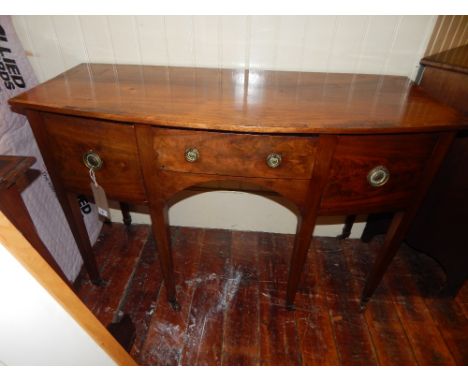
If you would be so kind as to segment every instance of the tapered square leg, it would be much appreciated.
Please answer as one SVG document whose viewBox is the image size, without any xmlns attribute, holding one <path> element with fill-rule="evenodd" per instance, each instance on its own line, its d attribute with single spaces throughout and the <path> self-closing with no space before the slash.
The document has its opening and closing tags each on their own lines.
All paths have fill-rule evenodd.
<svg viewBox="0 0 468 382">
<path fill-rule="evenodd" d="M 389 228 L 385 237 L 384 243 L 376 259 L 366 280 L 361 299 L 361 311 L 364 310 L 367 303 L 371 297 L 396 253 L 409 228 L 411 223 L 419 208 L 435 175 L 439 168 L 446 153 L 452 142 L 455 135 L 452 131 L 440 135 L 439 139 L 434 149 L 431 157 L 426 164 L 424 171 L 419 184 L 415 191 L 413 200 L 408 204 L 408 208 L 404 211 L 397 212 L 393 217 Z"/>
<path fill-rule="evenodd" d="M 303 224 L 302 219 L 299 220 L 295 240 L 293 251 L 291 257 L 288 281 L 286 303 L 286 308 L 289 310 L 294 310 L 294 301 L 295 297 L 302 273 L 307 257 L 309 247 L 311 242 L 313 230 L 315 226 L 315 220 L 311 223 L 307 224 Z"/>
<path fill-rule="evenodd" d="M 372 267 L 366 280 L 361 299 L 361 310 L 364 310 L 367 303 L 371 297 L 396 253 L 406 232 L 410 222 L 410 217 L 408 213 L 400 212 L 395 214 L 385 238 L 384 242 Z"/>
<path fill-rule="evenodd" d="M 152 230 L 157 244 L 158 256 L 163 276 L 167 294 L 167 298 L 169 302 L 174 310 L 179 310 L 180 308 L 176 298 L 176 292 L 172 257 L 170 245 L 169 229 L 167 207 L 160 205 L 152 205 L 151 210 Z"/>
<path fill-rule="evenodd" d="M 301 215 L 298 219 L 295 242 L 293 252 L 291 257 L 287 289 L 286 306 L 288 310 L 294 310 L 294 301 L 298 286 L 304 267 L 316 222 L 318 215 L 321 197 L 329 176 L 330 167 L 337 141 L 336 137 L 332 136 L 320 136 L 319 141 L 316 163 L 312 172 L 308 195 L 301 208 Z"/>
<path fill-rule="evenodd" d="M 127 203 L 121 202 L 120 203 L 120 207 L 123 218 L 123 222 L 126 226 L 130 226 L 132 222 L 132 219 L 130 213 L 130 207 Z"/>
<path fill-rule="evenodd" d="M 92 247 L 89 238 L 80 208 L 79 207 L 76 194 L 72 193 L 66 193 L 66 201 L 62 205 L 72 233 L 74 237 L 80 253 L 83 259 L 84 266 L 93 284 L 98 285 L 102 285 L 103 281 L 100 276 Z"/>
</svg>

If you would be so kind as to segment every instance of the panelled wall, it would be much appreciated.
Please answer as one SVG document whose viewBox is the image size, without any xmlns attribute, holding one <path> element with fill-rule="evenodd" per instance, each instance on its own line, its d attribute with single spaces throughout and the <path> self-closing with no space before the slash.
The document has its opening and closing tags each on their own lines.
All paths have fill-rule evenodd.
<svg viewBox="0 0 468 382">
<path fill-rule="evenodd" d="M 425 52 L 436 22 L 437 16 L 13 16 L 13 22 L 39 80 L 44 81 L 82 62 L 122 63 L 181 66 L 238 68 L 387 74 L 407 76 L 414 79 L 418 69 L 418 62 Z M 285 208 L 264 197 L 234 192 L 211 192 L 190 197 L 170 209 L 170 224 L 235 229 L 295 233 L 296 217 Z M 341 228 L 331 220 L 321 220 L 325 224 L 318 227 L 315 234 L 335 235 Z M 359 236 L 363 224 L 356 224 L 353 236 Z M 149 221 L 144 215 L 138 215 L 137 220 Z"/>
<path fill-rule="evenodd" d="M 433 30 L 433 32 L 429 42 L 424 56 L 432 55 L 440 52 L 468 44 L 468 15 L 462 15 L 457 16 L 451 15 L 445 15 L 443 16 L 439 16 Z"/>
</svg>

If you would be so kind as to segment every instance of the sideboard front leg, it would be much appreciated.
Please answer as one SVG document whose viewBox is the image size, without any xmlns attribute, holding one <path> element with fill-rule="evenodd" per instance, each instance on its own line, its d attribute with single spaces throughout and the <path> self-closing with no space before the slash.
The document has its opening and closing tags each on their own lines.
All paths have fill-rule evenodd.
<svg viewBox="0 0 468 382">
<path fill-rule="evenodd" d="M 320 135 L 315 162 L 311 176 L 307 198 L 300 207 L 301 215 L 298 219 L 298 222 L 294 247 L 290 263 L 286 302 L 286 306 L 288 310 L 294 310 L 294 299 L 300 279 L 305 263 L 313 232 L 319 212 L 321 198 L 329 177 L 330 168 L 337 142 L 337 137 L 332 135 Z"/>
<path fill-rule="evenodd" d="M 291 258 L 288 280 L 286 304 L 286 308 L 289 310 L 295 310 L 294 301 L 298 286 L 307 257 L 308 251 L 312 238 L 312 236 L 315 225 L 316 216 L 312 216 L 305 220 L 299 217 L 298 225 L 296 233 L 294 246 Z"/>
<path fill-rule="evenodd" d="M 78 204 L 76 195 L 68 193 L 61 182 L 52 149 L 49 146 L 49 138 L 47 134 L 47 130 L 40 112 L 39 111 L 29 110 L 26 114 L 33 131 L 35 138 L 40 149 L 54 187 L 56 195 L 61 206 L 80 253 L 83 260 L 84 266 L 93 284 L 98 285 L 102 285 L 102 280 L 100 277 L 97 265 L 81 211 Z"/>
<path fill-rule="evenodd" d="M 167 200 L 161 194 L 163 188 L 170 185 L 161 183 L 155 168 L 156 159 L 153 144 L 153 128 L 148 125 L 135 125 L 136 138 L 138 143 L 141 166 L 142 173 L 148 200 L 148 204 L 151 218 L 152 231 L 157 245 L 159 260 L 167 293 L 167 298 L 173 309 L 177 311 L 181 308 L 176 299 L 176 293 L 173 262 L 170 246 Z"/>
<path fill-rule="evenodd" d="M 180 310 L 180 306 L 177 301 L 173 265 L 173 261 L 170 246 L 168 215 L 167 207 L 162 205 L 157 204 L 150 206 L 150 212 L 152 223 L 152 230 L 157 244 L 158 256 L 163 276 L 167 294 L 167 298 L 173 309 L 177 311 Z"/>
<path fill-rule="evenodd" d="M 433 179 L 441 164 L 443 159 L 455 136 L 455 132 L 448 132 L 446 133 L 441 133 L 430 158 L 427 162 L 419 184 L 417 188 L 414 192 L 414 198 L 409 204 L 409 208 L 404 212 L 397 212 L 394 216 L 386 235 L 383 246 L 379 253 L 375 262 L 366 280 L 361 299 L 361 311 L 364 311 L 366 305 L 376 288 L 382 278 L 384 273 L 397 251 L 410 226 L 410 225 L 427 193 L 429 187 Z"/>
<path fill-rule="evenodd" d="M 362 293 L 360 307 L 362 312 L 365 308 L 367 303 L 371 297 L 396 253 L 405 235 L 411 219 L 411 215 L 403 212 L 399 212 L 394 215 L 389 228 L 385 237 L 383 245 L 379 252 L 377 257 L 368 276 Z"/>
<path fill-rule="evenodd" d="M 77 199 L 77 195 L 73 193 L 66 193 L 66 201 L 62 205 L 64 211 L 79 250 L 82 256 L 85 268 L 89 276 L 92 283 L 99 286 L 103 284 L 103 281 L 100 276 L 94 254 L 80 208 Z"/>
</svg>

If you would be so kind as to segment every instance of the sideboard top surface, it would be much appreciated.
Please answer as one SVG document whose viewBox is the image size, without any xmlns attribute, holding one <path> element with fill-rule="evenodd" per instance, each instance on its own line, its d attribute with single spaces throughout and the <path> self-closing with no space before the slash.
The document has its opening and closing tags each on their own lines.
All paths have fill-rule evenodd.
<svg viewBox="0 0 468 382">
<path fill-rule="evenodd" d="M 405 77 L 356 74 L 324 73 L 221 69 L 100 64 L 81 64 L 60 75 L 10 100 L 10 104 L 17 109 L 31 109 L 132 123 L 143 123 L 162 126 L 242 132 L 303 134 L 326 133 L 384 133 L 429 131 L 457 129 L 463 126 L 462 116 L 453 109 L 432 99 Z"/>
</svg>

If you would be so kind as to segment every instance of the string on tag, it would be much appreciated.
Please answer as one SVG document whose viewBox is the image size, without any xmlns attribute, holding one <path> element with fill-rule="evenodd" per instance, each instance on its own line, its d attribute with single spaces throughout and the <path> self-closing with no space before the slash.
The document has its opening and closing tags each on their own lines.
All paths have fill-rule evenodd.
<svg viewBox="0 0 468 382">
<path fill-rule="evenodd" d="M 97 186 L 98 188 L 98 185 L 95 174 L 93 169 L 90 169 L 89 172 L 90 177 L 92 181 L 96 188 Z"/>
</svg>

